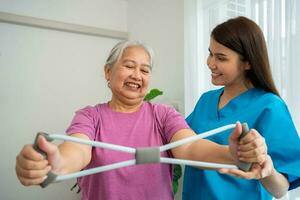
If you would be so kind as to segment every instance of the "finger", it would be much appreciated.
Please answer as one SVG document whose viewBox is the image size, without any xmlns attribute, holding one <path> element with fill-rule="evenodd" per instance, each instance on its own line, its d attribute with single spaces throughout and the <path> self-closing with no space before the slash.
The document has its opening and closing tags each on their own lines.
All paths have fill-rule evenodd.
<svg viewBox="0 0 300 200">
<path fill-rule="evenodd" d="M 40 161 L 44 159 L 44 158 L 41 154 L 34 150 L 33 146 L 30 144 L 28 144 L 24 146 L 19 155 L 21 155 L 23 157 L 29 159 L 27 160 Z"/>
<path fill-rule="evenodd" d="M 224 171 L 225 173 L 226 174 L 240 178 L 247 179 L 252 179 L 256 178 L 256 172 L 250 172 L 252 171 L 247 172 L 241 171 L 243 170 L 235 169 L 227 169 L 227 171 Z"/>
<path fill-rule="evenodd" d="M 47 141 L 42 135 L 40 135 L 37 142 L 40 149 L 45 152 L 48 156 L 51 154 L 52 154 L 57 150 L 57 146 L 53 144 L 52 143 Z"/>
<path fill-rule="evenodd" d="M 248 179 L 252 179 L 253 177 L 254 176 L 250 173 L 247 173 L 241 170 L 237 169 L 220 169 L 219 172 L 225 174 L 226 174 L 240 178 Z"/>
<path fill-rule="evenodd" d="M 51 170 L 51 166 L 47 166 L 44 168 L 40 170 L 29 170 L 21 168 L 17 165 L 16 168 L 16 172 L 18 176 L 23 178 L 30 179 L 34 179 L 41 178 L 45 177 L 50 170 Z"/>
<path fill-rule="evenodd" d="M 240 122 L 236 122 L 236 125 L 233 131 L 230 136 L 230 140 L 233 141 L 238 141 L 240 134 L 241 136 L 242 130 L 242 126 Z"/>
<path fill-rule="evenodd" d="M 30 179 L 22 177 L 18 177 L 20 182 L 21 182 L 21 184 L 25 185 L 23 186 L 37 185 L 41 184 L 47 177 L 47 176 L 44 177 L 32 179 Z"/>
<path fill-rule="evenodd" d="M 16 159 L 16 165 L 20 167 L 21 168 L 31 170 L 29 169 L 35 170 L 39 170 L 44 168 L 48 165 L 48 161 L 46 160 L 42 160 L 38 161 L 30 160 L 20 155 L 18 155 Z"/>
<path fill-rule="evenodd" d="M 239 160 L 242 161 L 249 163 L 257 163 L 262 164 L 266 159 L 266 154 L 261 154 L 263 155 L 260 155 L 256 157 L 244 158 L 246 157 L 239 157 Z"/>
<path fill-rule="evenodd" d="M 264 138 L 256 138 L 251 141 L 247 143 L 243 144 L 239 144 L 238 149 L 238 150 L 242 152 L 246 152 L 254 149 L 260 147 L 262 147 L 266 149 L 265 141 Z"/>
<path fill-rule="evenodd" d="M 249 134 L 247 134 L 240 140 L 240 144 L 246 144 L 257 138 L 261 137 L 261 136 L 255 129 L 251 129 L 248 133 Z"/>
<path fill-rule="evenodd" d="M 266 150 L 265 147 L 260 147 L 247 151 L 238 151 L 238 156 L 241 157 L 248 158 L 255 157 L 259 156 L 263 154 L 266 154 Z"/>
</svg>

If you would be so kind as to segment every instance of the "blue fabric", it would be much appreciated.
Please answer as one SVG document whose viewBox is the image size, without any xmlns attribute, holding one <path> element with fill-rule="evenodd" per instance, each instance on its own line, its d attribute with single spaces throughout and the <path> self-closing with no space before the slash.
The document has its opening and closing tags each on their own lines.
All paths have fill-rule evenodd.
<svg viewBox="0 0 300 200">
<path fill-rule="evenodd" d="M 218 104 L 220 96 L 223 91 L 223 87 L 221 89 L 210 91 L 202 95 L 197 104 L 193 112 L 186 119 L 191 128 L 197 133 L 201 133 L 218 127 L 237 122 L 247 122 L 250 128 L 254 128 L 260 132 L 266 140 L 269 155 L 271 156 L 276 169 L 287 177 L 290 183 L 290 189 L 297 188 L 300 184 L 300 140 L 287 107 L 281 98 L 275 95 L 256 88 L 251 89 L 234 98 L 226 105 L 222 109 L 218 110 Z M 247 200 L 260 199 L 264 200 L 273 198 L 270 195 L 257 180 L 246 180 L 218 173 L 218 172 L 206 170 L 201 170 L 191 167 L 186 167 L 184 179 L 183 194 L 183 200 L 217 200 L 240 199 Z M 229 130 L 207 138 L 219 144 L 227 144 L 231 130 Z"/>
</svg>

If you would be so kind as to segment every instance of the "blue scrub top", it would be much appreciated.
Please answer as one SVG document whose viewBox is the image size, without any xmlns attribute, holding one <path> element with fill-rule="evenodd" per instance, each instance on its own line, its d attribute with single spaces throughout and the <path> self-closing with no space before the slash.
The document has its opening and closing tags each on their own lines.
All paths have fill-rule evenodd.
<svg viewBox="0 0 300 200">
<path fill-rule="evenodd" d="M 224 88 L 210 91 L 202 95 L 193 111 L 186 120 L 190 126 L 196 133 L 200 133 L 226 125 L 235 123 L 238 121 L 242 122 L 247 122 L 250 128 L 254 128 L 265 138 L 268 148 L 268 153 L 271 157 L 276 169 L 287 177 L 290 183 L 290 189 L 297 188 L 300 184 L 300 140 L 287 107 L 283 100 L 279 97 L 271 93 L 266 92 L 261 89 L 253 88 L 241 94 L 233 99 L 221 109 L 218 111 L 218 102 Z M 183 192 L 183 200 L 216 200 L 241 199 L 245 200 L 272 199 L 272 197 L 257 180 L 247 180 L 227 175 L 221 174 L 215 171 L 205 170 L 200 170 L 196 168 L 187 166 L 185 170 Z M 206 138 L 217 143 L 227 145 L 230 134 L 232 130 L 228 130 L 213 136 Z"/>
</svg>

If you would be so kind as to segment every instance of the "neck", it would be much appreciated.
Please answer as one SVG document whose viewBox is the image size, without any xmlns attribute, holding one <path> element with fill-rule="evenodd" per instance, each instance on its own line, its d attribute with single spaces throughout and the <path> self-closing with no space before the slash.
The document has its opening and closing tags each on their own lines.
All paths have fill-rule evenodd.
<svg viewBox="0 0 300 200">
<path fill-rule="evenodd" d="M 224 87 L 224 91 L 220 98 L 219 103 L 219 109 L 221 109 L 223 107 L 234 98 L 238 96 L 244 92 L 254 87 L 253 86 L 253 85 L 249 83 L 248 84 L 244 84 L 236 85 L 226 86 Z"/>
<path fill-rule="evenodd" d="M 118 100 L 113 99 L 108 102 L 109 107 L 114 111 L 118 112 L 129 113 L 135 112 L 139 110 L 143 102 L 144 101 L 142 101 L 135 103 L 131 104 L 122 102 Z"/>
</svg>

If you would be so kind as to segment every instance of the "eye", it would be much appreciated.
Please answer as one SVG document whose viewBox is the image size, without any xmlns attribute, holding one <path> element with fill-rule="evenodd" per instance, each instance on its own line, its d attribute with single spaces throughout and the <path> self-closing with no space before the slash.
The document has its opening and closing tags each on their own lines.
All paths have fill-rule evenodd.
<svg viewBox="0 0 300 200">
<path fill-rule="evenodd" d="M 125 64 L 124 66 L 129 69 L 133 69 L 134 67 L 134 66 L 129 64 Z"/>
<path fill-rule="evenodd" d="M 228 60 L 224 57 L 221 57 L 217 56 L 216 59 L 220 61 L 225 61 Z"/>
<path fill-rule="evenodd" d="M 147 74 L 151 73 L 150 72 L 150 70 L 148 69 L 141 69 L 142 73 Z"/>
</svg>

